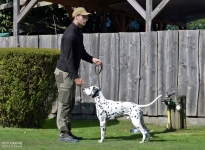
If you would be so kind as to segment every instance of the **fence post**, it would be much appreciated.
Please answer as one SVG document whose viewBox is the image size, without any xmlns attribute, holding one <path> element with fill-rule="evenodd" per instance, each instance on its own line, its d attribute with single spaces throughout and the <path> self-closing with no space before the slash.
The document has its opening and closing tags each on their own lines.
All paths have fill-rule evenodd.
<svg viewBox="0 0 205 150">
<path fill-rule="evenodd" d="M 167 94 L 165 97 L 165 99 L 161 101 L 164 102 L 167 106 L 167 115 L 168 119 L 167 126 L 167 130 L 175 130 L 184 128 L 185 130 L 186 126 L 186 96 L 174 96 L 172 97 L 170 96 L 174 94 Z"/>
</svg>

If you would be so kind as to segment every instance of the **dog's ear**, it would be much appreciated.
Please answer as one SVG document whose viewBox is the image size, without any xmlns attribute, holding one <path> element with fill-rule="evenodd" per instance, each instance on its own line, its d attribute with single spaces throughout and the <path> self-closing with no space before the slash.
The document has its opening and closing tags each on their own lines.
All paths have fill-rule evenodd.
<svg viewBox="0 0 205 150">
<path fill-rule="evenodd" d="M 96 88 L 97 87 L 93 86 L 93 90 L 96 90 Z"/>
<path fill-rule="evenodd" d="M 96 86 L 93 86 L 93 90 L 98 90 L 100 89 Z"/>
</svg>

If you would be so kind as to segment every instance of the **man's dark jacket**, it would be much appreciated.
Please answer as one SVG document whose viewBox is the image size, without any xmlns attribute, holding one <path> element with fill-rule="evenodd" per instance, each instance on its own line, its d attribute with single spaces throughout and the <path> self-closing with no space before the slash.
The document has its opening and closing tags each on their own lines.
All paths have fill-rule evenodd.
<svg viewBox="0 0 205 150">
<path fill-rule="evenodd" d="M 92 60 L 93 57 L 89 55 L 86 51 L 84 47 L 83 40 L 83 35 L 80 28 L 79 28 L 72 22 L 66 30 L 63 35 L 61 41 L 61 46 L 60 59 L 59 59 L 57 64 L 57 68 L 65 72 L 68 72 L 73 79 L 75 79 L 79 77 L 78 72 L 81 58 L 82 59 L 88 62 L 93 63 Z"/>
</svg>

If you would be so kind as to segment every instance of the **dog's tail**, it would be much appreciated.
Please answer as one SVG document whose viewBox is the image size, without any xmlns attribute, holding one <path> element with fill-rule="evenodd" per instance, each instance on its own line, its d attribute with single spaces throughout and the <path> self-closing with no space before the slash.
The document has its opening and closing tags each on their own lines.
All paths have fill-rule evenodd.
<svg viewBox="0 0 205 150">
<path fill-rule="evenodd" d="M 157 98 L 150 103 L 145 105 L 137 105 L 140 107 L 147 107 L 151 105 L 161 97 L 163 95 L 159 95 Z"/>
</svg>

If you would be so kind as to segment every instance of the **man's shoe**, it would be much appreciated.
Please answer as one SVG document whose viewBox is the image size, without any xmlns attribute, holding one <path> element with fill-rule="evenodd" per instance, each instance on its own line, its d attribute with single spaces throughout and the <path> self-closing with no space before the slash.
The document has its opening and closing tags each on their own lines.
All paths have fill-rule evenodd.
<svg viewBox="0 0 205 150">
<path fill-rule="evenodd" d="M 82 140 L 84 139 L 82 137 L 78 137 L 74 135 L 70 132 L 68 133 L 70 137 L 71 136 L 73 139 Z"/>
<path fill-rule="evenodd" d="M 74 138 L 68 134 L 66 133 L 64 133 L 59 136 L 59 141 L 66 142 L 78 142 L 79 140 Z"/>
</svg>

